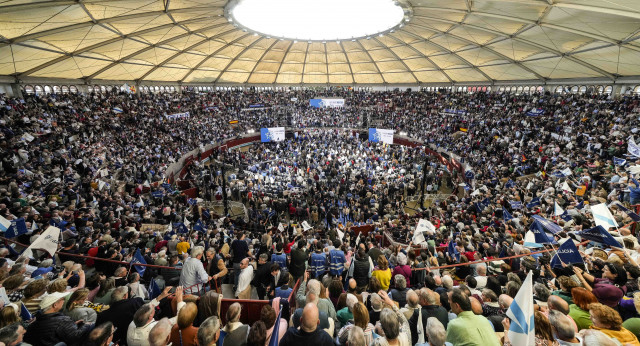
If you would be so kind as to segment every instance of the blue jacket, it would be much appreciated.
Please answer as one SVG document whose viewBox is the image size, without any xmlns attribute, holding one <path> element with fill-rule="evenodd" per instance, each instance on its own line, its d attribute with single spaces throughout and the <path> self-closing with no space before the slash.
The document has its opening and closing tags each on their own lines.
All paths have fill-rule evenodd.
<svg viewBox="0 0 640 346">
<path fill-rule="evenodd" d="M 271 257 L 271 261 L 272 263 L 276 263 L 280 265 L 280 268 L 287 268 L 287 258 L 286 254 L 282 253 L 283 254 L 277 254 L 273 253 Z"/>
<path fill-rule="evenodd" d="M 346 258 L 343 251 L 334 249 L 329 252 L 329 271 L 331 275 L 337 276 L 342 275 L 345 266 Z"/>
<path fill-rule="evenodd" d="M 310 269 L 314 277 L 318 278 L 324 274 L 327 270 L 327 258 L 325 253 L 321 253 L 313 252 L 310 257 Z"/>
</svg>

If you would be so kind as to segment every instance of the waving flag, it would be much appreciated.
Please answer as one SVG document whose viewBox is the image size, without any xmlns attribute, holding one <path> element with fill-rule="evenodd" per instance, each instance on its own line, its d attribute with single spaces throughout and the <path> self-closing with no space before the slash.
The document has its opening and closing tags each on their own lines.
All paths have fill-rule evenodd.
<svg viewBox="0 0 640 346">
<path fill-rule="evenodd" d="M 526 247 L 533 248 L 539 248 L 544 247 L 543 245 L 536 242 L 534 233 L 531 231 L 529 231 L 525 233 L 524 242 L 524 244 L 522 244 Z"/>
<path fill-rule="evenodd" d="M 140 249 L 137 249 L 131 261 L 131 263 L 140 275 L 140 276 L 144 275 L 146 268 L 145 266 L 140 266 L 135 264 L 146 264 L 146 262 L 144 258 L 141 254 Z"/>
<path fill-rule="evenodd" d="M 32 319 L 33 317 L 32 315 L 23 303 L 21 301 L 21 308 L 20 315 L 23 321 L 28 321 Z"/>
<path fill-rule="evenodd" d="M 149 284 L 148 291 L 149 299 L 153 299 L 160 295 L 161 293 L 161 291 L 159 287 L 153 278 L 152 278 Z"/>
<path fill-rule="evenodd" d="M 205 228 L 206 228 L 202 221 L 200 219 L 194 224 L 193 229 L 194 230 L 202 232 L 204 232 Z"/>
<path fill-rule="evenodd" d="M 584 201 L 581 201 L 580 203 L 576 205 L 576 209 L 581 210 L 584 208 Z"/>
<path fill-rule="evenodd" d="M 511 208 L 515 210 L 518 210 L 523 208 L 523 206 L 522 202 L 518 201 L 509 201 Z"/>
<path fill-rule="evenodd" d="M 53 226 L 49 226 L 23 253 L 24 256 L 29 257 L 33 257 L 32 250 L 43 250 L 47 252 L 52 256 L 54 256 L 57 250 L 60 236 L 60 229 Z"/>
<path fill-rule="evenodd" d="M 590 207 L 592 214 L 594 218 L 594 222 L 599 226 L 603 226 L 604 229 L 607 230 L 612 227 L 618 228 L 618 225 L 610 211 L 607 207 L 605 203 L 594 205 Z"/>
<path fill-rule="evenodd" d="M 567 240 L 557 249 L 556 253 L 552 259 L 550 264 L 552 268 L 562 267 L 562 263 L 567 264 L 579 263 L 583 263 L 583 260 L 576 246 L 572 240 Z"/>
<path fill-rule="evenodd" d="M 174 229 L 179 233 L 188 233 L 189 231 L 187 227 L 184 223 L 174 223 L 173 225 L 173 229 Z"/>
<path fill-rule="evenodd" d="M 534 215 L 532 216 L 534 220 L 539 222 L 542 227 L 553 234 L 555 234 L 563 230 L 562 229 L 562 228 L 554 222 L 544 218 L 538 215 Z"/>
<path fill-rule="evenodd" d="M 13 238 L 18 236 L 24 234 L 28 233 L 28 229 L 25 222 L 24 218 L 20 218 L 15 220 L 10 221 L 11 226 L 5 233 L 5 237 L 9 238 Z"/>
<path fill-rule="evenodd" d="M 163 198 L 164 194 L 162 191 L 155 191 L 150 194 L 155 198 Z"/>
<path fill-rule="evenodd" d="M 507 222 L 515 218 L 505 209 L 503 211 L 503 218 L 505 222 Z"/>
<path fill-rule="evenodd" d="M 532 271 L 530 271 L 522 285 L 518 291 L 506 314 L 511 319 L 511 324 L 508 333 L 508 337 L 513 345 L 524 346 L 531 346 L 535 345 L 534 310 L 533 302 Z"/>
<path fill-rule="evenodd" d="M 12 226 L 11 221 L 8 220 L 2 216 L 0 216 L 0 230 L 1 232 L 5 232 Z"/>
<path fill-rule="evenodd" d="M 282 308 L 280 308 L 280 309 L 273 328 L 273 332 L 270 338 L 268 346 L 278 346 L 279 344 L 279 332 L 277 332 L 279 329 L 281 316 L 282 312 Z"/>
<path fill-rule="evenodd" d="M 627 160 L 620 158 L 614 157 L 613 159 L 614 165 L 619 166 L 625 166 L 627 164 Z"/>
<path fill-rule="evenodd" d="M 625 207 L 618 201 L 617 202 L 613 204 L 621 211 L 627 214 L 632 220 L 636 222 L 640 222 L 640 215 Z"/>
<path fill-rule="evenodd" d="M 635 142 L 633 137 L 631 137 L 629 138 L 628 147 L 628 154 L 636 157 L 640 158 L 640 148 Z"/>
<path fill-rule="evenodd" d="M 453 242 L 454 238 L 453 237 L 453 233 L 451 233 L 449 242 L 448 243 L 447 251 L 451 257 L 456 258 L 456 261 L 460 262 L 460 254 L 456 248 L 455 245 L 457 244 Z"/>
<path fill-rule="evenodd" d="M 612 246 L 618 247 L 622 248 L 623 247 L 618 241 L 613 238 L 610 233 L 605 230 L 602 226 L 596 226 L 596 227 L 582 231 L 577 233 L 577 235 L 585 239 L 586 239 L 607 245 Z"/>
<path fill-rule="evenodd" d="M 516 185 L 514 181 L 510 179 L 505 183 L 504 187 L 507 188 L 511 188 L 515 186 Z"/>
<path fill-rule="evenodd" d="M 534 198 L 525 206 L 529 209 L 531 209 L 537 206 L 539 206 L 541 205 L 541 201 L 539 197 L 536 197 Z"/>
<path fill-rule="evenodd" d="M 564 209 L 562 209 L 554 200 L 554 216 L 559 216 L 563 214 L 564 213 Z"/>
<path fill-rule="evenodd" d="M 530 231 L 532 231 L 534 235 L 535 243 L 544 244 L 554 243 L 555 241 L 552 236 L 550 237 L 546 232 L 544 228 L 540 222 L 536 221 L 535 221 L 531 224 L 530 229 Z"/>
</svg>

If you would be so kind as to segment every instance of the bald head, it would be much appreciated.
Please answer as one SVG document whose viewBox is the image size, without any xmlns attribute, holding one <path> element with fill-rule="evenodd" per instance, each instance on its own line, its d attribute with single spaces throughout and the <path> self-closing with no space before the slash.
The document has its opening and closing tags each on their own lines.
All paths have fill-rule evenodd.
<svg viewBox="0 0 640 346">
<path fill-rule="evenodd" d="M 357 283 L 355 279 L 351 278 L 349 281 L 349 287 L 351 290 L 355 290 L 357 286 Z"/>
<path fill-rule="evenodd" d="M 469 297 L 469 298 L 471 302 L 471 307 L 474 314 L 478 315 L 482 315 L 483 312 L 482 305 L 479 300 L 474 297 Z"/>
<path fill-rule="evenodd" d="M 301 318 L 301 329 L 306 332 L 312 332 L 316 329 L 319 324 L 319 312 L 317 307 L 314 303 L 309 303 L 304 307 L 303 312 Z"/>
<path fill-rule="evenodd" d="M 569 305 L 565 300 L 560 297 L 555 295 L 550 295 L 547 301 L 549 309 L 558 311 L 566 315 L 569 313 Z"/>
</svg>

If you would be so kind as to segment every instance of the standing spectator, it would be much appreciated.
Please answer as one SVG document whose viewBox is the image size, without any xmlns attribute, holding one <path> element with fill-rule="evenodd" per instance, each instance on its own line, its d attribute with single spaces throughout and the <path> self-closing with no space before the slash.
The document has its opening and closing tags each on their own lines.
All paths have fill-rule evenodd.
<svg viewBox="0 0 640 346">
<path fill-rule="evenodd" d="M 246 345 L 247 339 L 249 332 L 250 327 L 247 325 L 240 322 L 240 318 L 242 310 L 242 306 L 238 303 L 232 303 L 229 307 L 226 313 L 227 323 L 223 330 L 226 334 L 223 340 L 222 346 L 227 346 Z"/>
<path fill-rule="evenodd" d="M 448 322 L 446 340 L 454 345 L 460 345 L 464 344 L 473 345 L 501 345 L 490 322 L 484 316 L 476 315 L 471 311 L 471 302 L 468 296 L 459 289 L 455 288 L 448 294 L 450 307 L 452 312 L 458 317 Z"/>
<path fill-rule="evenodd" d="M 380 283 L 382 289 L 386 291 L 389 290 L 392 274 L 388 264 L 388 261 L 385 256 L 381 254 L 377 258 L 377 268 L 373 271 L 372 276 L 377 278 Z M 371 249 L 369 252 L 371 253 Z"/>
<path fill-rule="evenodd" d="M 112 301 L 110 308 L 98 314 L 96 324 L 99 325 L 107 321 L 112 321 L 117 329 L 114 335 L 114 342 L 126 342 L 127 328 L 132 321 L 136 312 L 144 303 L 143 298 L 129 298 L 128 288 L 126 286 L 122 286 L 115 289 L 112 294 Z"/>
<path fill-rule="evenodd" d="M 242 232 L 238 232 L 236 239 L 232 242 L 231 246 L 232 256 L 233 269 L 234 273 L 234 288 L 233 286 L 234 293 L 237 289 L 238 283 L 241 270 L 240 266 L 242 261 L 246 258 L 252 256 L 247 243 L 244 239 L 245 239 L 245 234 Z"/>
<path fill-rule="evenodd" d="M 297 248 L 291 251 L 291 255 L 290 272 L 295 282 L 302 277 L 306 269 L 306 266 L 309 256 L 306 250 L 307 243 L 304 239 L 300 239 L 297 243 Z"/>
<path fill-rule="evenodd" d="M 303 310 L 299 329 L 292 327 L 289 328 L 283 337 L 279 345 L 282 346 L 296 346 L 300 345 L 311 346 L 328 346 L 333 345 L 332 337 L 323 330 L 318 327 L 319 323 L 319 313 L 316 305 L 311 303 L 306 305 Z"/>
<path fill-rule="evenodd" d="M 203 256 L 204 248 L 200 246 L 196 246 L 191 251 L 191 256 L 186 259 L 185 263 L 180 272 L 180 280 L 179 285 L 185 288 L 185 293 L 190 294 L 196 294 L 201 290 L 205 290 L 205 284 L 213 278 L 208 275 L 203 265 L 201 260 Z"/>
<path fill-rule="evenodd" d="M 238 299 L 251 299 L 251 291 L 252 289 L 251 282 L 253 278 L 253 267 L 249 263 L 249 258 L 246 258 L 241 261 L 240 266 L 240 274 L 237 289 L 235 294 Z"/>
</svg>

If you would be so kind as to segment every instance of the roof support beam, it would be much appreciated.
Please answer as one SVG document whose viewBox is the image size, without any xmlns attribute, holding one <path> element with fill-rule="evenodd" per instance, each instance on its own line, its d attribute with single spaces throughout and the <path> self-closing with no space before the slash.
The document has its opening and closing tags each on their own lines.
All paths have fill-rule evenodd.
<svg viewBox="0 0 640 346">
<path fill-rule="evenodd" d="M 18 78 L 22 78 L 44 68 L 48 67 L 65 60 L 104 46 L 113 43 L 129 38 L 129 36 L 126 35 L 105 41 L 83 48 L 72 53 L 69 53 L 60 57 L 49 61 L 33 68 L 20 74 Z M 126 57 L 118 60 L 107 67 L 111 68 L 116 62 L 123 61 L 129 58 L 142 53 L 150 49 L 190 35 L 199 32 L 227 24 L 225 23 L 204 27 L 192 32 L 187 32 L 182 34 L 165 40 L 149 46 Z M 135 33 L 135 36 L 140 35 L 157 30 L 157 27 L 155 28 L 146 29 Z M 93 73 L 88 79 L 92 78 L 97 74 Z M 168 24 L 164 26 L 171 26 L 174 24 Z"/>
<path fill-rule="evenodd" d="M 222 74 L 226 72 L 229 67 L 239 58 L 248 50 L 252 47 L 257 43 L 265 38 L 264 36 L 260 36 L 259 38 L 255 40 L 250 44 L 248 45 L 239 53 L 232 59 L 229 62 L 220 73 L 213 83 L 214 84 L 216 84 Z M 257 64 L 259 62 L 256 62 L 256 66 Z"/>
<path fill-rule="evenodd" d="M 598 14 L 606 14 L 619 16 L 637 19 L 640 19 L 640 12 L 633 11 L 629 10 L 621 10 L 602 7 L 588 5 L 584 5 L 577 3 L 554 3 L 553 6 L 560 8 L 566 8 L 580 10 L 585 11 L 594 12 Z"/>
<path fill-rule="evenodd" d="M 434 21 L 443 22 L 451 24 L 460 24 L 474 29 L 491 33 L 497 36 L 509 38 L 535 47 L 544 51 L 553 53 L 557 56 L 564 57 L 585 67 L 613 80 L 617 78 L 616 76 L 597 67 L 578 59 L 574 58 L 569 55 L 539 44 L 532 41 L 515 36 L 507 35 L 499 31 L 466 23 L 461 23 L 454 21 L 445 19 L 426 16 L 420 16 Z"/>
<path fill-rule="evenodd" d="M 248 33 L 240 36 L 224 45 L 208 55 L 195 66 L 188 71 L 179 82 L 180 83 L 184 82 L 185 79 L 203 64 L 211 58 L 227 47 L 248 36 L 252 34 Z M 153 71 L 149 71 L 148 73 L 142 76 L 139 80 L 142 80 Z M 152 70 L 155 70 L 162 65 L 158 65 Z M 232 31 L 237 28 L 225 32 L 225 34 Z"/>
<path fill-rule="evenodd" d="M 63 26 L 30 34 L 28 34 L 9 39 L 2 43 L 0 43 L 0 47 L 5 46 L 9 44 L 21 42 L 34 39 L 45 36 L 64 32 L 81 28 L 89 27 L 98 24 L 103 24 L 134 19 L 147 16 L 155 16 L 162 15 L 166 12 L 162 11 L 154 11 L 143 13 L 139 13 L 101 19 L 79 23 Z M 211 10 L 211 7 L 204 7 L 195 7 L 184 9 L 171 10 L 171 13 L 185 12 L 185 10 L 194 11 L 203 10 L 201 11 Z M 204 20 L 210 18 L 220 18 L 216 15 L 206 15 L 201 17 L 195 18 L 181 22 L 182 24 Z M 0 11 L 4 11 L 4 7 L 0 7 Z M 166 24 L 170 26 L 175 24 Z M 162 27 L 161 25 L 156 28 Z"/>
<path fill-rule="evenodd" d="M 417 84 L 421 82 L 420 81 L 413 72 L 404 61 L 404 60 L 399 57 L 391 48 L 383 43 L 379 40 L 377 38 L 373 37 L 373 39 L 390 52 L 397 60 L 398 61 L 402 63 L 402 64 L 415 80 Z M 398 39 L 392 36 L 391 38 L 392 38 L 397 41 L 399 41 Z"/>
<path fill-rule="evenodd" d="M 353 74 L 353 70 L 352 69 L 350 60 L 342 42 L 340 40 L 339 44 L 342 50 L 348 65 L 350 73 L 352 79 L 352 83 L 357 84 L 355 81 Z M 328 66 L 328 63 L 327 64 Z"/>
<path fill-rule="evenodd" d="M 369 52 L 360 41 L 361 40 L 356 40 L 356 41 L 360 46 L 362 49 L 366 54 L 370 60 L 371 62 L 375 67 L 378 72 L 378 73 L 383 81 L 384 84 L 387 84 L 386 80 L 379 67 L 375 61 L 372 57 Z M 355 82 L 355 77 L 354 80 Z"/>
<path fill-rule="evenodd" d="M 246 84 L 250 80 L 258 65 L 266 55 L 275 45 L 278 41 L 279 40 L 274 40 L 272 44 L 266 49 L 264 51 L 261 55 L 257 62 L 252 69 L 249 74 L 247 78 L 244 83 Z M 275 81 L 277 77 L 273 79 L 275 84 Z"/>
<path fill-rule="evenodd" d="M 443 69 L 439 66 L 431 59 L 426 55 L 421 52 L 411 45 L 405 44 L 407 48 L 411 49 L 412 50 L 417 54 L 418 54 L 423 58 L 425 59 L 436 68 L 436 70 L 443 74 L 449 81 L 451 83 L 455 83 L 455 81 L 446 73 L 444 69 Z M 399 42 L 402 42 L 394 36 L 392 37 L 395 39 Z"/>
<path fill-rule="evenodd" d="M 503 54 L 498 52 L 487 46 L 481 45 L 475 42 L 460 36 L 452 34 L 448 32 L 447 33 L 426 27 L 420 26 L 421 28 L 435 32 L 439 32 L 453 37 L 475 46 L 480 49 L 485 49 L 494 54 L 508 61 L 533 74 L 542 81 L 544 81 L 547 79 L 537 73 L 533 70 L 527 67 L 520 62 Z M 417 35 L 404 30 L 402 31 L 412 35 L 417 38 L 421 37 Z M 458 56 L 456 52 L 446 49 L 446 50 L 455 55 Z M 428 39 L 427 41 L 431 43 Z"/>
<path fill-rule="evenodd" d="M 278 69 L 276 72 L 276 77 L 274 81 L 274 85 L 275 84 L 277 80 L 283 64 L 288 53 L 290 49 L 294 44 L 296 42 L 292 41 L 286 49 L 278 67 Z"/>
</svg>

